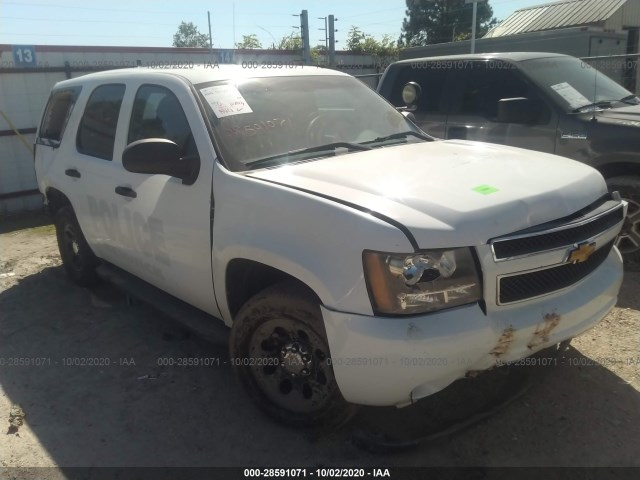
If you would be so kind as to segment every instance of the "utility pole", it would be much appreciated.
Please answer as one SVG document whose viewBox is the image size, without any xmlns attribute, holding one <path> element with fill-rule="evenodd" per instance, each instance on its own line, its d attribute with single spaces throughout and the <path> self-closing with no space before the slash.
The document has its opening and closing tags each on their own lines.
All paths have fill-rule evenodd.
<svg viewBox="0 0 640 480">
<path fill-rule="evenodd" d="M 479 1 L 483 2 L 487 0 L 465 0 L 465 4 L 473 3 L 472 24 L 471 45 L 471 49 L 470 53 L 473 54 L 475 53 L 476 27 L 477 27 L 477 5 Z"/>
<path fill-rule="evenodd" d="M 324 20 L 324 28 L 319 28 L 318 30 L 324 31 L 324 37 L 325 38 L 320 41 L 323 41 L 325 46 L 325 54 L 327 65 L 329 62 L 329 58 L 328 31 L 327 22 L 327 18 L 326 16 L 324 17 L 316 17 L 319 19 Z"/>
<path fill-rule="evenodd" d="M 477 19 L 477 1 L 473 1 L 472 27 L 471 48 L 471 53 L 474 54 L 475 52 L 476 29 Z"/>
<path fill-rule="evenodd" d="M 208 19 L 209 38 L 210 52 L 211 54 L 212 50 L 212 39 L 211 26 L 210 13 L 211 12 L 207 11 Z"/>
<path fill-rule="evenodd" d="M 338 30 L 334 28 L 334 22 L 338 20 L 334 15 L 329 15 L 328 20 L 328 26 L 329 48 L 329 67 L 336 67 L 335 50 L 335 45 L 336 41 L 335 38 L 335 34 Z"/>
<path fill-rule="evenodd" d="M 303 48 L 303 63 L 307 65 L 311 63 L 309 32 L 308 10 L 302 10 L 300 15 L 301 25 L 301 29 Z"/>
<path fill-rule="evenodd" d="M 324 38 L 323 40 L 325 44 L 325 48 L 328 52 L 328 33 L 327 22 L 327 18 L 326 16 L 324 17 L 316 17 L 324 21 L 324 28 L 317 29 L 325 32 Z"/>
</svg>

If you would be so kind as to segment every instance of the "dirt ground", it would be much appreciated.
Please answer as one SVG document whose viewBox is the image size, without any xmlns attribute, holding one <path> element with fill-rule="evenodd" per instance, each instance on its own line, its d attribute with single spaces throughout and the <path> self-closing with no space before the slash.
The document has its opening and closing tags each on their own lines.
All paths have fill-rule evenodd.
<svg viewBox="0 0 640 480">
<path fill-rule="evenodd" d="M 261 414 L 240 389 L 229 366 L 190 367 L 160 366 L 158 360 L 167 357 L 228 357 L 225 346 L 211 345 L 187 333 L 180 325 L 144 304 L 129 304 L 123 294 L 107 284 L 88 291 L 67 282 L 61 268 L 53 228 L 36 217 L 0 223 L 0 465 L 4 467 L 197 466 L 385 466 L 640 466 L 640 271 L 627 271 L 617 308 L 595 328 L 577 339 L 560 355 L 556 366 L 518 371 L 500 369 L 475 379 L 461 380 L 443 392 L 405 409 L 366 408 L 343 430 L 312 435 L 280 426 Z M 466 419 L 479 419 L 478 411 L 507 399 L 513 400 L 484 419 L 460 430 Z M 108 359 L 109 365 L 75 366 L 75 358 Z M 415 445 L 415 440 L 444 430 L 448 432 Z M 399 448 L 404 442 L 413 448 Z"/>
</svg>

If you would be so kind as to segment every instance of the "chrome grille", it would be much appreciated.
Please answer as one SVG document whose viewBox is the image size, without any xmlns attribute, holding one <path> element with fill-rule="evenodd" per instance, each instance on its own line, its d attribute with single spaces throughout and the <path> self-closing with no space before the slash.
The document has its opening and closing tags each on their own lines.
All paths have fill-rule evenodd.
<svg viewBox="0 0 640 480">
<path fill-rule="evenodd" d="M 505 304 L 541 296 L 571 286 L 587 276 L 594 271 L 605 261 L 613 246 L 613 240 L 596 251 L 585 261 L 581 263 L 566 263 L 559 266 L 522 274 L 499 278 L 499 304 Z"/>
<path fill-rule="evenodd" d="M 579 243 L 596 236 L 614 227 L 624 219 L 624 207 L 620 201 L 610 200 L 601 204 L 598 208 L 576 218 L 565 218 L 506 236 L 490 240 L 495 261 L 501 261 L 569 246 Z"/>
</svg>

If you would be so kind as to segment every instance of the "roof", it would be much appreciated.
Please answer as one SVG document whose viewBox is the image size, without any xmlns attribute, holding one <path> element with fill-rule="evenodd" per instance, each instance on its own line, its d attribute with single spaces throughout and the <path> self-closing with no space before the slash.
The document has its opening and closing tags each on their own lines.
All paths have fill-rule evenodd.
<svg viewBox="0 0 640 480">
<path fill-rule="evenodd" d="M 119 69 L 93 73 L 60 82 L 67 86 L 84 83 L 95 80 L 102 81 L 107 79 L 112 80 L 121 80 L 127 78 L 141 78 L 150 79 L 157 76 L 172 75 L 181 77 L 193 84 L 198 84 L 206 82 L 235 79 L 269 77 L 292 76 L 350 76 L 339 71 L 312 66 L 287 65 L 283 64 L 283 68 L 273 69 L 250 68 L 239 65 L 225 65 L 212 64 L 210 65 L 193 65 L 193 68 L 157 68 L 143 67 Z"/>
<path fill-rule="evenodd" d="M 517 62 L 542 58 L 563 57 L 571 57 L 567 55 L 545 52 L 497 52 L 493 53 L 466 54 L 416 58 L 404 59 L 393 64 L 409 64 L 424 61 L 453 61 L 476 60 L 501 60 Z"/>
<path fill-rule="evenodd" d="M 557 2 L 540 5 L 517 10 L 500 24 L 489 31 L 483 38 L 499 37 L 529 32 L 588 25 L 604 21 L 608 19 L 628 1 L 626 0 L 564 0 Z"/>
</svg>

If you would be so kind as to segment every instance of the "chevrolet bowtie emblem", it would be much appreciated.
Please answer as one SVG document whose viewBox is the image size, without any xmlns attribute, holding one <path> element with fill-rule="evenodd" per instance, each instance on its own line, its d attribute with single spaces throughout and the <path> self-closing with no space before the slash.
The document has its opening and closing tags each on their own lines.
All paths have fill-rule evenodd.
<svg viewBox="0 0 640 480">
<path fill-rule="evenodd" d="M 592 243 L 584 243 L 579 245 L 574 249 L 569 252 L 568 262 L 574 264 L 581 263 L 587 261 L 590 256 L 595 252 L 596 248 L 596 243 L 594 242 Z"/>
</svg>

